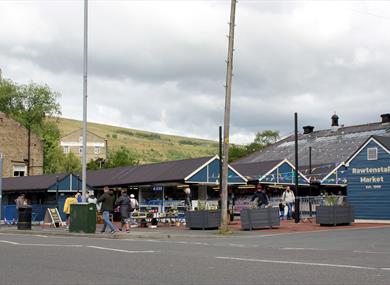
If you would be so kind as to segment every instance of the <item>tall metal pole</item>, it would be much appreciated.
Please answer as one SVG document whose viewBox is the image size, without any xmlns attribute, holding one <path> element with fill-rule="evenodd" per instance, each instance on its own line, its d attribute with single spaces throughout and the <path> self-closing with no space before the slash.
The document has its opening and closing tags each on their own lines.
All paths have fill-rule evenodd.
<svg viewBox="0 0 390 285">
<path fill-rule="evenodd" d="M 312 194 L 311 176 L 312 172 L 312 148 L 310 145 L 309 150 L 309 175 L 310 179 L 309 192 L 309 216 L 312 217 L 312 202 L 311 198 Z"/>
<path fill-rule="evenodd" d="M 298 186 L 299 188 L 298 171 L 299 166 L 298 161 L 298 114 L 294 112 L 295 137 L 295 187 L 296 191 L 295 196 L 295 223 L 299 223 L 300 219 L 299 199 L 298 197 L 299 193 Z"/>
<path fill-rule="evenodd" d="M 59 190 L 59 178 L 60 177 L 56 176 L 56 206 L 58 209 L 59 210 L 58 198 Z"/>
<path fill-rule="evenodd" d="M 227 66 L 226 81 L 226 86 L 224 120 L 224 132 L 223 155 L 223 161 L 221 193 L 221 218 L 220 231 L 223 233 L 228 231 L 227 203 L 228 169 L 228 162 L 229 142 L 230 120 L 230 113 L 231 99 L 232 87 L 233 65 L 234 38 L 235 18 L 236 5 L 237 1 L 235 0 L 231 0 L 231 7 L 229 29 L 229 37 Z"/>
<path fill-rule="evenodd" d="M 82 173 L 82 202 L 86 202 L 86 185 L 87 179 L 86 175 L 87 159 L 87 96 L 87 85 L 88 63 L 88 0 L 84 0 L 84 65 L 83 88 L 83 138 Z"/>
<path fill-rule="evenodd" d="M 222 155 L 223 150 L 222 141 L 223 141 L 222 134 L 222 126 L 219 126 L 219 155 L 220 159 L 219 168 L 220 173 L 219 178 L 219 185 L 221 193 L 222 193 L 222 178 L 223 166 L 223 162 L 222 158 L 223 154 Z"/>
<path fill-rule="evenodd" d="M 0 224 L 1 226 L 1 221 L 3 217 L 2 216 L 2 185 L 3 169 L 3 155 L 4 154 L 0 153 Z"/>
</svg>

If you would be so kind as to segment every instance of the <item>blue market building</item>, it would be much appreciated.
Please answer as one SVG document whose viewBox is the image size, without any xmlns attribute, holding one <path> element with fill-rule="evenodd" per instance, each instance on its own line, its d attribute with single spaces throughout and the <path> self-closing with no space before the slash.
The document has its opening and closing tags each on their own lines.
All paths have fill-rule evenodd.
<svg viewBox="0 0 390 285">
<path fill-rule="evenodd" d="M 298 135 L 298 145 L 299 171 L 305 181 L 300 180 L 298 196 L 304 196 L 326 194 L 339 194 L 346 195 L 348 199 L 356 208 L 357 218 L 366 219 L 389 219 L 390 208 L 386 209 L 382 204 L 387 201 L 388 182 L 387 173 L 381 173 L 384 181 L 379 185 L 360 183 L 359 176 L 351 171 L 351 164 L 357 163 L 358 158 L 361 165 L 368 164 L 364 167 L 381 169 L 386 166 L 386 141 L 390 136 L 390 114 L 381 114 L 381 121 L 372 123 L 349 126 L 339 125 L 339 118 L 336 114 L 331 117 L 331 128 L 315 131 L 313 126 L 303 126 L 303 132 Z M 235 161 L 232 165 L 245 176 L 257 178 L 257 183 L 263 183 L 272 189 L 284 189 L 288 183 L 284 183 L 283 179 L 277 179 L 278 173 L 289 172 L 281 170 L 275 171 L 274 166 L 285 159 L 295 166 L 295 156 L 295 142 L 294 133 L 254 153 Z M 360 152 L 365 153 L 364 147 L 368 140 L 373 144 L 381 143 L 382 147 L 378 149 L 379 160 L 364 160 L 364 156 L 354 155 Z M 359 188 L 363 185 L 368 187 L 373 187 L 370 196 Z M 379 187 L 384 190 L 379 192 Z M 368 177 L 364 181 L 370 181 Z M 287 182 L 291 180 L 287 177 Z"/>
<path fill-rule="evenodd" d="M 386 220 L 390 220 L 390 137 L 376 136 L 372 136 L 347 160 L 348 198 L 348 202 L 353 206 L 356 219 Z"/>
<path fill-rule="evenodd" d="M 129 194 L 135 194 L 143 208 L 155 208 L 159 211 L 165 211 L 172 207 L 180 208 L 184 206 L 185 195 L 183 189 L 190 187 L 193 201 L 204 200 L 211 204 L 217 204 L 220 196 L 219 177 L 219 169 L 220 161 L 218 156 L 206 157 L 124 167 L 87 171 L 87 186 L 89 191 L 94 191 L 96 196 L 102 195 L 104 185 L 110 187 L 118 197 L 122 189 L 128 190 Z M 23 192 L 31 202 L 35 221 L 41 221 L 47 208 L 56 207 L 56 197 L 58 197 L 58 208 L 61 215 L 65 198 L 80 191 L 82 182 L 79 175 L 72 174 L 60 174 L 7 178 L 3 179 L 3 216 L 8 220 L 16 219 L 15 198 Z M 247 179 L 231 166 L 229 166 L 228 183 L 230 187 L 236 187 L 247 184 Z"/>
<path fill-rule="evenodd" d="M 25 194 L 33 209 L 33 221 L 39 221 L 43 220 L 46 209 L 56 207 L 58 202 L 59 209 L 62 209 L 66 198 L 69 196 L 74 195 L 81 189 L 81 180 L 79 176 L 72 173 L 68 174 L 56 174 L 32 176 L 5 178 L 3 180 L 3 187 L 2 216 L 8 221 L 12 221 L 17 219 L 15 200 L 21 193 Z M 62 219 L 65 219 L 65 215 L 59 210 Z M 87 185 L 88 190 L 93 190 L 93 188 Z"/>
</svg>

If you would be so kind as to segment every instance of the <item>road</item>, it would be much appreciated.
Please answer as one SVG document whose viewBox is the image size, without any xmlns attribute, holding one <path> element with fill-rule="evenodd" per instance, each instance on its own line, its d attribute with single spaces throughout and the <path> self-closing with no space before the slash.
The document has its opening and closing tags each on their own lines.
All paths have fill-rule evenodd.
<svg viewBox="0 0 390 285">
<path fill-rule="evenodd" d="M 284 234 L 264 234 L 222 238 L 215 237 L 170 239 L 111 239 L 72 237 L 52 237 L 41 235 L 30 235 L 0 234 L 0 284 L 159 284 L 390 284 L 390 228 L 383 228 Z"/>
</svg>

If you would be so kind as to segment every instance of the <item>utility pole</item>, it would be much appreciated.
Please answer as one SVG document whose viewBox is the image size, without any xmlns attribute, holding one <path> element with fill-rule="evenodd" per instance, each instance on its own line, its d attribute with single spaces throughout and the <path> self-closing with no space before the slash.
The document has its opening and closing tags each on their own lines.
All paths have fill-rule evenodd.
<svg viewBox="0 0 390 285">
<path fill-rule="evenodd" d="M 226 90 L 225 98 L 224 125 L 223 159 L 222 179 L 221 192 L 221 219 L 220 230 L 222 234 L 228 231 L 227 203 L 228 173 L 228 163 L 229 141 L 230 119 L 231 96 L 232 90 L 233 63 L 234 41 L 235 16 L 237 0 L 231 0 L 230 22 L 229 25 L 229 35 L 227 67 L 226 79 L 226 83 L 225 92 Z"/>
<path fill-rule="evenodd" d="M 82 202 L 86 202 L 86 183 L 87 177 L 86 178 L 87 155 L 87 96 L 87 85 L 88 63 L 88 0 L 84 0 L 84 65 L 83 88 L 83 142 L 82 165 Z"/>
<path fill-rule="evenodd" d="M 4 154 L 0 153 L 0 226 L 1 224 L 2 217 L 4 219 L 2 216 L 2 185 L 3 169 L 3 155 Z"/>
</svg>

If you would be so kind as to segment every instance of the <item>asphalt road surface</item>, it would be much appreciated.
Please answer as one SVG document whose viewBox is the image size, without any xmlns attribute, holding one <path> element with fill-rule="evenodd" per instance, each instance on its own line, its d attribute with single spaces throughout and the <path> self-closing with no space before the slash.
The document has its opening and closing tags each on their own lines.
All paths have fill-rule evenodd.
<svg viewBox="0 0 390 285">
<path fill-rule="evenodd" d="M 269 234 L 222 238 L 211 237 L 198 239 L 190 238 L 157 240 L 133 239 L 124 240 L 71 237 L 58 237 L 5 234 L 0 234 L 0 284 L 159 284 L 301 284 L 390 284 L 390 228 L 378 228 L 308 233 L 279 234 L 275 235 Z"/>
</svg>

